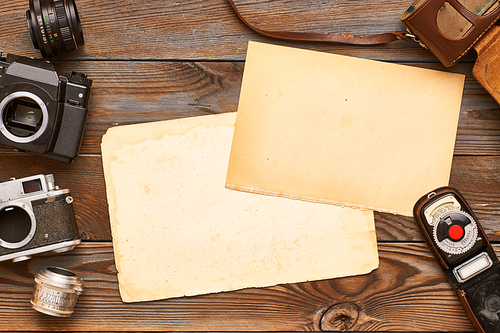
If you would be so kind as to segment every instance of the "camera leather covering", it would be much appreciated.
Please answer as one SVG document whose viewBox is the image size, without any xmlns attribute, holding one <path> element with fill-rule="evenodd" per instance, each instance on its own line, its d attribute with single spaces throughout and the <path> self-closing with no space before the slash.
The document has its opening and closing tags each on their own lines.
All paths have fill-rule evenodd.
<svg viewBox="0 0 500 333">
<path fill-rule="evenodd" d="M 76 158 L 78 155 L 83 137 L 88 112 L 82 112 L 81 107 L 77 107 L 67 104 L 62 117 L 61 125 L 59 129 L 58 136 L 53 148 L 53 153 L 58 155 L 67 156 L 71 158 Z"/>
</svg>

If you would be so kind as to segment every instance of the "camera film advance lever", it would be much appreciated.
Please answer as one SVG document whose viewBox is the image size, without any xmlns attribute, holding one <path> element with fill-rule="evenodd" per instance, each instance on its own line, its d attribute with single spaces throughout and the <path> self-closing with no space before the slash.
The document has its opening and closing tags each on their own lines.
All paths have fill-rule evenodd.
<svg viewBox="0 0 500 333">
<path fill-rule="evenodd" d="M 500 332 L 500 263 L 483 229 L 469 206 L 463 197 L 456 189 L 449 187 L 442 187 L 425 195 L 415 204 L 413 215 L 422 235 L 458 296 L 471 321 L 478 332 L 487 333 Z"/>
</svg>

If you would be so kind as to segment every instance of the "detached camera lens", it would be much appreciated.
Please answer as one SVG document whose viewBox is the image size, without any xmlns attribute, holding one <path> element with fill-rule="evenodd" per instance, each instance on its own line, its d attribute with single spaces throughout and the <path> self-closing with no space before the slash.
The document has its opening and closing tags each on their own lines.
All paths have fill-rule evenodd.
<svg viewBox="0 0 500 333">
<path fill-rule="evenodd" d="M 84 45 L 84 40 L 80 21 L 74 0 L 29 0 L 30 9 L 26 11 L 27 21 L 34 47 L 40 50 L 44 57 L 53 57 L 66 52 L 73 51 Z"/>
<path fill-rule="evenodd" d="M 55 267 L 48 267 L 39 270 L 35 277 L 35 286 L 31 303 L 33 309 L 45 314 L 58 317 L 69 317 L 73 312 L 79 295 L 83 294 L 83 280 L 74 273 L 63 268 Z"/>
</svg>

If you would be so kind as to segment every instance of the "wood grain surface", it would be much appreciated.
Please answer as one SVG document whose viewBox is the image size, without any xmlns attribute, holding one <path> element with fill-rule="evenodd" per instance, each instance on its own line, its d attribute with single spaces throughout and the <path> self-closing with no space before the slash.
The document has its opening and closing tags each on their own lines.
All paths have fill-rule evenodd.
<svg viewBox="0 0 500 333">
<path fill-rule="evenodd" d="M 252 40 L 465 74 L 466 80 L 450 181 L 465 196 L 498 251 L 500 236 L 500 107 L 471 75 L 475 56 L 472 52 L 454 67 L 444 68 L 431 53 L 413 42 L 400 41 L 380 46 L 354 46 L 278 41 L 257 35 L 241 23 L 225 0 L 188 0 L 184 1 L 150 0 L 76 0 L 86 43 L 81 49 L 52 60 L 61 73 L 81 71 L 94 80 L 86 129 L 80 156 L 70 165 L 0 147 L 0 182 L 42 173 L 54 173 L 56 184 L 71 191 L 78 225 L 83 244 L 67 254 L 39 256 L 22 263 L 0 262 L 0 331 L 161 331 L 184 330 L 257 330 L 289 331 L 306 330 L 401 332 L 474 332 L 457 298 L 423 241 L 412 218 L 389 214 L 375 213 L 381 268 L 363 276 L 311 282 L 144 303 L 125 304 L 120 300 L 113 254 L 100 150 L 101 136 L 112 126 L 237 111 L 247 43 Z M 405 29 L 400 17 L 412 0 L 346 0 L 324 1 L 300 0 L 237 0 L 237 4 L 249 21 L 264 29 L 372 34 Z M 85 280 L 85 291 L 78 301 L 75 313 L 68 319 L 53 318 L 33 311 L 29 304 L 35 271 L 49 265 L 68 267 Z M 25 18 L 29 0 L 13 0 L 0 2 L 0 51 L 38 58 L 41 54 L 33 48 Z"/>
<path fill-rule="evenodd" d="M 23 330 L 89 331 L 206 330 L 311 330 L 392 331 L 472 331 L 471 326 L 454 292 L 442 274 L 426 246 L 418 244 L 384 244 L 379 246 L 380 268 L 367 275 L 278 286 L 258 289 L 254 288 L 216 294 L 141 303 L 122 303 L 119 295 L 111 245 L 91 242 L 80 246 L 67 254 L 56 256 L 38 257 L 29 261 L 15 264 L 9 263 L 3 264 L 0 276 L 1 291 L 0 312 L 3 328 L 19 328 L 19 322 L 23 323 Z M 39 269 L 49 265 L 62 265 L 78 273 L 84 280 L 84 293 L 79 299 L 73 315 L 68 319 L 53 318 L 33 311 L 29 304 L 32 294 L 33 276 Z"/>
</svg>

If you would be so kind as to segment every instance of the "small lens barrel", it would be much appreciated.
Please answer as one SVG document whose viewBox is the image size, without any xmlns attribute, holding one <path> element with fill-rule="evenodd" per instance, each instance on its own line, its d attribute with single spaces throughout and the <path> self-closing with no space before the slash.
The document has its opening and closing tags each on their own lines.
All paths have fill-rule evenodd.
<svg viewBox="0 0 500 333">
<path fill-rule="evenodd" d="M 33 291 L 33 296 L 31 302 L 33 309 L 45 314 L 58 317 L 68 317 L 73 313 L 78 297 L 83 291 L 83 281 L 74 273 L 63 268 L 55 267 L 48 267 L 39 270 L 35 277 L 35 287 Z"/>
<path fill-rule="evenodd" d="M 84 40 L 80 21 L 77 9 L 74 0 L 29 0 L 30 9 L 26 13 L 28 26 L 33 44 L 35 48 L 39 49 L 43 56 L 50 58 L 66 52 L 73 51 L 84 45 Z"/>
</svg>

